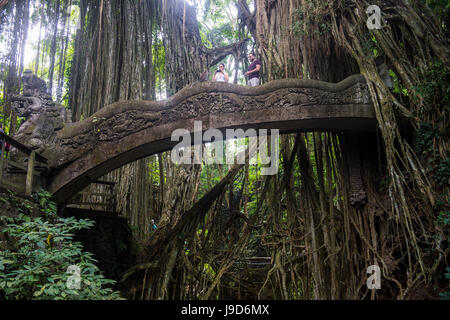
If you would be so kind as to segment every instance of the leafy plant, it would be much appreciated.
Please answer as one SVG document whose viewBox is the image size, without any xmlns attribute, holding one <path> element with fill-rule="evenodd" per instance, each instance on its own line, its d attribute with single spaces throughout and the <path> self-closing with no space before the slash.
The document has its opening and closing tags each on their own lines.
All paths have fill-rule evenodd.
<svg viewBox="0 0 450 320">
<path fill-rule="evenodd" d="M 39 208 L 41 212 L 42 213 L 47 217 L 52 217 L 56 216 L 57 208 L 56 203 L 51 200 L 52 195 L 47 191 L 42 189 L 38 192 L 33 194 L 33 197 L 35 201 L 39 204 Z"/>
<path fill-rule="evenodd" d="M 110 288 L 116 281 L 106 279 L 95 264 L 96 261 L 90 253 L 84 251 L 81 243 L 73 241 L 74 231 L 90 228 L 94 225 L 94 221 L 88 219 L 62 218 L 56 216 L 56 204 L 50 200 L 49 194 L 44 190 L 34 196 L 46 217 L 31 217 L 21 213 L 15 218 L 1 216 L 0 219 L 7 223 L 2 232 L 7 234 L 9 239 L 14 239 L 8 249 L 0 253 L 0 295 L 8 299 L 78 300 L 91 299 L 99 300 L 108 299 L 119 299 L 121 295 Z M 67 272 L 71 270 L 78 270 L 79 273 Z"/>
</svg>

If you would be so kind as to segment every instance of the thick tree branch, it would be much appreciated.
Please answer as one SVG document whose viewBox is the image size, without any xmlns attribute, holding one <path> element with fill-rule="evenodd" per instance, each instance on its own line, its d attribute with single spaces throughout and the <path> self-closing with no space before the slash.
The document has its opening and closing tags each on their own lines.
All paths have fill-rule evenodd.
<svg viewBox="0 0 450 320">
<path fill-rule="evenodd" d="M 231 54 L 235 55 L 238 52 L 242 52 L 248 40 L 250 40 L 251 39 L 247 38 L 233 44 L 227 45 L 229 46 L 220 47 L 212 49 L 206 49 L 209 57 L 208 62 L 209 60 L 209 67 L 215 65 L 225 58 L 227 56 Z"/>
</svg>

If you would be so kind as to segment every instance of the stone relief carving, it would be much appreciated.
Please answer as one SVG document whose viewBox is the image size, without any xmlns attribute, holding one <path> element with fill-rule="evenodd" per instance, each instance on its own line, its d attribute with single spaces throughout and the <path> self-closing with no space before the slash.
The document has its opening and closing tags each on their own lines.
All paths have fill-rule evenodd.
<svg viewBox="0 0 450 320">
<path fill-rule="evenodd" d="M 78 155 L 93 149 L 98 142 L 117 140 L 150 127 L 182 120 L 193 119 L 212 114 L 243 113 L 249 111 L 258 110 L 321 105 L 344 105 L 369 104 L 370 98 L 368 90 L 361 78 L 353 78 L 351 85 L 346 86 L 342 89 L 326 86 L 319 84 L 306 87 L 298 87 L 296 82 L 288 82 L 284 85 L 283 80 L 273 82 L 261 87 L 260 92 L 250 94 L 246 91 L 248 87 L 234 87 L 235 92 L 218 92 L 211 89 L 202 90 L 203 83 L 191 88 L 192 92 L 183 90 L 164 102 L 150 102 L 145 111 L 131 105 L 127 108 L 123 106 L 129 102 L 120 102 L 113 105 L 108 112 L 99 111 L 89 118 L 84 120 L 77 129 L 66 128 L 60 136 L 59 144 L 62 153 L 72 160 Z"/>
<path fill-rule="evenodd" d="M 47 88 L 45 82 L 33 74 L 31 70 L 25 70 L 22 78 L 23 84 L 23 96 L 17 96 L 12 99 L 12 107 L 16 114 L 24 119 L 13 138 L 41 154 L 45 156 L 51 148 L 55 146 L 56 132 L 62 129 L 66 123 L 71 123 L 71 117 L 70 111 L 52 100 L 51 96 L 47 92 Z"/>
<path fill-rule="evenodd" d="M 217 83 L 201 83 L 181 91 L 165 101 L 120 102 L 107 107 L 81 122 L 71 124 L 71 112 L 53 101 L 47 91 L 45 82 L 27 69 L 22 78 L 24 87 L 22 96 L 13 98 L 13 107 L 16 113 L 25 119 L 14 136 L 15 139 L 49 158 L 51 164 L 59 166 L 76 159 L 95 148 L 100 143 L 115 141 L 142 130 L 172 122 L 199 118 L 204 116 L 246 112 L 258 110 L 269 110 L 285 108 L 301 108 L 306 106 L 347 105 L 370 105 L 370 95 L 362 77 L 355 76 L 345 80 L 339 84 L 329 84 L 318 82 L 304 82 L 293 80 L 278 80 L 252 90 L 247 87 L 231 86 L 219 87 Z M 365 197 L 357 162 L 353 161 L 351 199 L 352 205 L 365 205 Z"/>
</svg>

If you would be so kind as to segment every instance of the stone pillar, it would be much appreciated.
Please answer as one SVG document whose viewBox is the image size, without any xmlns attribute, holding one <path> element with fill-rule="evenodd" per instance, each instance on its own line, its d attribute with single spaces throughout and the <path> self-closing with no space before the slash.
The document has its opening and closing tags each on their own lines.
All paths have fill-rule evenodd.
<svg viewBox="0 0 450 320">
<path fill-rule="evenodd" d="M 345 158 L 348 164 L 348 169 L 350 184 L 350 192 L 349 197 L 350 203 L 353 207 L 358 208 L 363 208 L 367 203 L 367 195 L 364 186 L 362 175 L 361 159 L 363 159 L 362 154 L 362 145 L 364 136 L 357 133 L 346 133 L 344 136 L 344 148 Z"/>
</svg>

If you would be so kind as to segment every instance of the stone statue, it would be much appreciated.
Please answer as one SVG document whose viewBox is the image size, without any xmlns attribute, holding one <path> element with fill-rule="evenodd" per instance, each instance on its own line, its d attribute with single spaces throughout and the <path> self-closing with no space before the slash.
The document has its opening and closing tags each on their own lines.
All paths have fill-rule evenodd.
<svg viewBox="0 0 450 320">
<path fill-rule="evenodd" d="M 37 96 L 41 94 L 47 94 L 47 89 L 45 81 L 39 78 L 35 75 L 33 73 L 30 69 L 26 69 L 22 77 L 23 87 L 23 96 Z"/>
<path fill-rule="evenodd" d="M 22 78 L 23 84 L 23 96 L 15 96 L 12 100 L 12 107 L 17 115 L 24 118 L 18 129 L 13 136 L 14 139 L 29 147 L 44 156 L 46 156 L 47 151 L 51 150 L 56 136 L 56 132 L 62 129 L 66 123 L 71 122 L 71 116 L 70 111 L 63 106 L 53 101 L 51 97 L 47 92 L 46 82 L 33 74 L 31 70 L 25 70 L 24 74 Z"/>
</svg>

